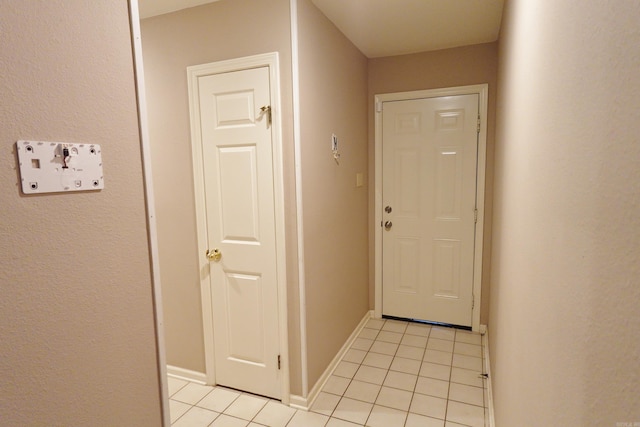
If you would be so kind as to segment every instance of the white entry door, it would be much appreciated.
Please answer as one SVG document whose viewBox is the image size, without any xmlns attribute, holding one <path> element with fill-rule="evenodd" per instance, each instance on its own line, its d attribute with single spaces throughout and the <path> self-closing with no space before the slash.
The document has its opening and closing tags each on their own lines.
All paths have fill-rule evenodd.
<svg viewBox="0 0 640 427">
<path fill-rule="evenodd" d="M 479 95 L 473 94 L 384 102 L 382 113 L 382 228 L 382 315 L 431 321 L 463 326 L 472 326 L 474 242 L 476 210 L 476 183 Z"/>
<path fill-rule="evenodd" d="M 279 333 L 273 162 L 269 104 L 270 100 L 269 71 L 267 66 L 200 77 L 198 86 L 209 253 L 213 320 L 216 383 L 273 398 L 281 398 L 281 381 L 279 367 Z"/>
</svg>

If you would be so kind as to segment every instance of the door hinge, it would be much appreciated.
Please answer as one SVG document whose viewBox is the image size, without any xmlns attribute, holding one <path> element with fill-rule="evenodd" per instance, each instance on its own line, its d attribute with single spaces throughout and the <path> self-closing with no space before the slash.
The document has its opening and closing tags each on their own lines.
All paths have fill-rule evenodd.
<svg viewBox="0 0 640 427">
<path fill-rule="evenodd" d="M 478 211 L 476 208 L 474 211 L 474 223 L 477 223 L 478 219 Z"/>
<path fill-rule="evenodd" d="M 281 355 L 278 355 L 277 358 L 277 362 L 278 370 L 282 369 L 281 368 Z"/>
<path fill-rule="evenodd" d="M 478 115 L 477 120 L 477 133 L 481 132 L 480 131 L 481 121 L 480 115 Z"/>
<path fill-rule="evenodd" d="M 474 309 L 475 305 L 475 296 L 472 292 L 472 309 Z"/>
</svg>

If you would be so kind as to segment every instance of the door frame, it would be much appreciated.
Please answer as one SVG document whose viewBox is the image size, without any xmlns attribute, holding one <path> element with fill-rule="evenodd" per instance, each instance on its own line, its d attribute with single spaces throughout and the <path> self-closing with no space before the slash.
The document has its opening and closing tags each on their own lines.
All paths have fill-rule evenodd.
<svg viewBox="0 0 640 427">
<path fill-rule="evenodd" d="M 480 332 L 480 322 L 484 223 L 485 185 L 487 124 L 488 101 L 488 84 L 474 85 L 394 93 L 378 94 L 374 96 L 375 134 L 374 161 L 375 175 L 374 226 L 375 233 L 374 250 L 374 289 L 375 293 L 374 316 L 379 319 L 382 315 L 382 227 L 377 225 L 382 223 L 382 108 L 382 102 L 462 95 L 477 94 L 479 99 L 480 130 L 478 137 L 477 171 L 476 176 L 476 207 L 478 211 L 477 224 L 475 228 L 474 264 L 473 273 L 473 287 L 472 330 Z"/>
<path fill-rule="evenodd" d="M 206 213 L 204 171 L 202 155 L 202 138 L 199 118 L 200 114 L 198 78 L 207 76 L 268 66 L 270 90 L 272 121 L 271 127 L 275 217 L 276 259 L 276 268 L 278 299 L 279 353 L 283 362 L 281 366 L 281 395 L 282 403 L 289 404 L 289 382 L 286 275 L 285 226 L 283 156 L 278 52 L 268 53 L 192 66 L 187 68 L 191 133 L 191 140 L 196 216 L 198 255 L 203 320 L 206 380 L 208 384 L 216 384 L 215 366 L 212 296 L 210 284 L 209 262 L 204 255 L 208 247 L 207 236 L 207 217 Z"/>
</svg>

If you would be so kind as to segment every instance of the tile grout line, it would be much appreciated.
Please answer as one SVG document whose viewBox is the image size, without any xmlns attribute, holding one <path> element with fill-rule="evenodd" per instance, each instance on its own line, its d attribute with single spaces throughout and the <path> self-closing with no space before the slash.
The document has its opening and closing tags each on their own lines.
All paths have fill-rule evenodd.
<svg viewBox="0 0 640 427">
<path fill-rule="evenodd" d="M 372 341 L 365 351 L 356 349 L 364 353 L 361 359 L 358 363 L 353 363 L 357 366 L 351 377 L 343 377 L 336 375 L 337 378 L 343 378 L 347 383 L 342 393 L 338 395 L 331 392 L 323 392 L 327 394 L 338 397 L 338 401 L 330 412 L 328 416 L 314 411 L 310 407 L 309 411 L 318 415 L 322 415 L 327 417 L 323 424 L 325 427 L 330 423 L 332 419 L 351 422 L 353 421 L 335 417 L 336 411 L 341 402 L 345 399 L 350 399 L 371 405 L 363 425 L 366 425 L 371 419 L 374 409 L 376 405 L 384 408 L 401 411 L 396 407 L 376 403 L 379 399 L 384 387 L 395 390 L 407 392 L 411 393 L 408 408 L 404 412 L 405 416 L 403 425 L 406 427 L 409 417 L 411 408 L 417 393 L 417 384 L 421 378 L 435 379 L 431 377 L 422 377 L 420 374 L 427 350 L 431 350 L 446 353 L 450 353 L 441 349 L 428 348 L 431 340 L 448 340 L 445 338 L 437 338 L 432 335 L 434 325 L 429 325 L 429 332 L 425 335 L 416 334 L 409 332 L 410 322 L 398 321 L 404 325 L 401 333 L 393 328 L 384 330 L 384 327 L 389 323 L 389 319 L 384 319 L 379 329 L 363 327 L 368 330 L 375 331 L 375 335 L 366 339 Z M 452 382 L 453 372 L 453 359 L 456 354 L 466 357 L 471 357 L 480 359 L 481 363 L 485 360 L 482 351 L 482 341 L 480 345 L 470 342 L 466 338 L 458 342 L 459 334 L 454 328 L 453 333 L 452 342 L 451 359 L 448 365 L 444 365 L 436 362 L 428 362 L 435 365 L 449 366 L 449 374 L 447 384 L 447 392 L 445 402 L 445 409 L 443 423 L 446 423 L 449 415 L 449 402 L 455 402 L 451 398 L 451 384 L 457 384 L 467 387 L 480 388 L 473 384 L 467 384 L 458 381 Z M 379 388 L 372 402 L 351 397 L 346 396 L 346 393 L 356 380 L 356 376 L 362 367 L 383 369 L 385 372 L 380 385 L 375 382 L 363 381 L 364 383 L 378 385 Z M 238 395 L 234 397 L 214 419 L 212 423 L 220 417 L 220 415 L 225 415 L 243 422 L 254 423 L 263 426 L 255 420 L 267 406 L 272 399 L 266 399 L 256 413 L 248 420 L 224 413 L 227 410 L 243 395 L 253 396 L 252 394 L 234 390 Z M 415 376 L 415 380 L 410 389 L 400 388 L 385 384 L 391 372 L 408 375 Z M 190 411 L 194 408 L 205 409 L 197 405 L 218 387 L 215 386 L 194 404 L 188 404 L 171 398 L 181 391 L 192 382 L 187 382 L 174 391 L 170 397 L 170 400 L 189 406 L 187 410 L 171 424 L 173 425 L 181 419 Z M 363 364 L 369 355 L 377 355 L 390 357 L 389 366 L 385 368 L 378 367 L 380 366 Z M 414 375 L 412 369 L 404 370 L 392 369 L 393 363 L 401 359 L 418 362 L 418 370 Z M 391 344 L 396 345 L 393 354 L 385 353 L 380 353 L 370 350 L 376 342 Z M 413 348 L 418 348 L 422 350 L 422 357 L 419 359 L 415 359 L 415 352 L 412 357 L 401 357 L 399 354 L 401 346 Z M 479 347 L 481 351 L 481 356 L 477 357 L 472 354 L 456 353 L 456 349 L 467 346 L 471 345 Z M 409 337 L 425 337 L 424 346 L 416 346 L 414 340 L 412 344 L 401 344 Z M 393 341 L 384 341 L 379 339 L 383 332 L 386 332 L 400 335 L 399 342 L 393 342 L 397 339 L 390 335 L 388 339 L 393 338 Z M 485 382 L 483 379 L 482 392 L 482 396 L 483 400 L 482 405 L 484 417 L 482 422 L 485 427 L 486 414 L 485 397 L 486 391 Z M 289 426 L 300 410 L 295 409 L 284 426 Z M 464 371 L 474 372 L 474 369 L 467 369 L 467 367 L 455 367 Z M 462 401 L 454 400 L 458 403 L 476 406 L 475 404 Z M 427 394 L 424 396 L 435 397 L 439 397 L 431 394 Z M 356 350 L 352 346 L 348 350 Z M 431 418 L 433 417 L 426 415 L 421 415 Z M 399 369 L 403 368 L 402 364 Z M 473 353 L 472 350 L 467 351 Z"/>
<path fill-rule="evenodd" d="M 429 327 L 429 331 L 426 337 L 427 339 L 424 350 L 422 356 L 420 360 L 420 367 L 417 375 L 416 382 L 414 385 L 411 398 L 409 403 L 409 407 L 407 410 L 407 415 L 405 419 L 404 425 L 405 427 L 409 418 L 410 410 L 416 393 L 417 383 L 420 377 L 420 372 L 422 368 L 422 364 L 424 363 L 424 358 L 430 337 L 432 329 L 430 328 Z"/>
</svg>

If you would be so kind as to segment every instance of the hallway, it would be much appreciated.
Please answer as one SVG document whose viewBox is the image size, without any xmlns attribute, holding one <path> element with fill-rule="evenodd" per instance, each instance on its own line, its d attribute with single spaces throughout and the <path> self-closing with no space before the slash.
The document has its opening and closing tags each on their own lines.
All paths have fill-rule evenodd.
<svg viewBox="0 0 640 427">
<path fill-rule="evenodd" d="M 353 427 L 357 426 L 388 427 L 485 427 L 488 416 L 487 381 L 479 377 L 483 370 L 483 350 L 481 336 L 467 331 L 392 320 L 370 319 L 327 381 L 309 412 L 288 407 L 279 402 L 221 387 L 209 387 L 169 377 L 170 406 L 172 427 L 198 427 L 202 426 L 223 427 Z"/>
</svg>

